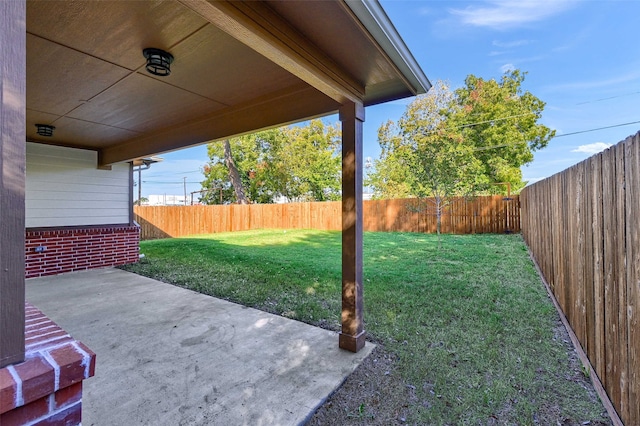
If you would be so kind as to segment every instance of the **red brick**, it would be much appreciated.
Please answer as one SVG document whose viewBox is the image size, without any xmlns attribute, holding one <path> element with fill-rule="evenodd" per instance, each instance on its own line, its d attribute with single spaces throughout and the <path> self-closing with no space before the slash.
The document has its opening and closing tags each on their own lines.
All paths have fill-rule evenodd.
<svg viewBox="0 0 640 426">
<path fill-rule="evenodd" d="M 60 367 L 60 374 L 59 389 L 61 389 L 83 380 L 84 378 L 85 369 L 83 365 L 83 357 L 70 343 L 59 348 L 53 349 L 49 352 L 51 356 Z"/>
<path fill-rule="evenodd" d="M 26 269 L 27 271 L 36 272 L 37 272 L 43 269 L 40 261 L 34 261 L 29 264 Z"/>
<path fill-rule="evenodd" d="M 17 389 L 16 384 L 11 374 L 6 367 L 0 370 L 0 413 L 3 413 L 15 407 L 15 398 Z"/>
<path fill-rule="evenodd" d="M 95 375 L 95 371 L 96 355 L 94 352 L 81 342 L 77 341 L 76 342 L 76 343 L 80 348 L 83 351 L 90 357 L 89 371 L 88 376 L 84 377 L 87 378 L 92 377 Z"/>
<path fill-rule="evenodd" d="M 57 410 L 66 406 L 71 405 L 81 400 L 82 394 L 82 381 L 55 392 L 54 399 L 55 403 L 54 410 Z"/>
<path fill-rule="evenodd" d="M 3 426 L 21 426 L 47 415 L 49 412 L 49 396 L 47 396 L 17 408 L 0 415 L 0 424 Z"/>
<path fill-rule="evenodd" d="M 39 310 L 29 303 L 27 302 L 25 302 L 25 312 L 26 312 L 31 315 L 36 315 L 44 316 L 44 314 Z"/>
<path fill-rule="evenodd" d="M 68 253 L 64 253 L 66 254 L 58 255 L 54 258 L 59 261 L 65 261 L 72 260 L 77 257 L 76 256 L 75 254 Z"/>
<path fill-rule="evenodd" d="M 68 336 L 68 333 L 57 326 L 58 325 L 53 324 L 53 328 L 50 324 L 34 330 L 29 331 L 28 335 L 25 335 L 25 344 L 27 348 L 49 340 L 53 340 L 62 337 Z"/>
<path fill-rule="evenodd" d="M 30 310 L 25 309 L 25 324 L 27 328 L 32 327 L 38 327 L 46 323 L 51 323 L 50 319 L 45 316 L 39 311 L 34 309 Z"/>
<path fill-rule="evenodd" d="M 79 403 L 73 405 L 66 409 L 56 413 L 50 417 L 41 420 L 32 426 L 76 426 L 81 424 L 81 408 L 82 410 L 81 402 L 77 402 Z"/>
<path fill-rule="evenodd" d="M 44 334 L 53 331 L 52 328 L 59 328 L 55 323 L 41 319 L 30 321 L 26 321 L 25 326 L 25 338 L 27 339 L 31 338 L 40 334 Z"/>
<path fill-rule="evenodd" d="M 25 324 L 25 339 L 31 339 L 37 336 L 51 332 L 58 328 L 55 324 L 50 321 L 44 321 L 40 320 L 39 322 L 32 322 Z"/>
<path fill-rule="evenodd" d="M 22 391 L 24 403 L 28 404 L 52 393 L 54 389 L 55 374 L 52 366 L 38 356 L 29 358 L 23 363 L 15 365 L 15 369 L 22 381 Z"/>
<path fill-rule="evenodd" d="M 71 342 L 74 340 L 69 334 L 61 336 L 57 336 L 49 340 L 47 340 L 34 344 L 28 346 L 26 350 L 34 352 L 46 350 L 51 347 L 55 345 L 59 345 Z"/>
</svg>

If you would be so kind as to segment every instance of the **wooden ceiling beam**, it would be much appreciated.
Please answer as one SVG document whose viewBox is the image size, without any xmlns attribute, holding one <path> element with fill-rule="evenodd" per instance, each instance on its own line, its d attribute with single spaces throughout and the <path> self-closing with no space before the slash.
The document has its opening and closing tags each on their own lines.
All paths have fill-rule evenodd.
<svg viewBox="0 0 640 426">
<path fill-rule="evenodd" d="M 354 78 L 346 73 L 324 52 L 306 38 L 266 4 L 258 1 L 250 2 L 203 0 L 177 0 L 184 5 L 228 34 L 288 71 L 340 104 L 350 102 L 361 103 L 365 95 L 365 87 Z"/>
<path fill-rule="evenodd" d="M 305 84 L 301 84 L 297 87 L 271 94 L 239 106 L 227 108 L 173 127 L 163 129 L 99 150 L 98 157 L 99 167 L 197 145 L 211 141 L 253 132 L 328 114 L 338 111 L 340 106 L 337 102 Z"/>
</svg>

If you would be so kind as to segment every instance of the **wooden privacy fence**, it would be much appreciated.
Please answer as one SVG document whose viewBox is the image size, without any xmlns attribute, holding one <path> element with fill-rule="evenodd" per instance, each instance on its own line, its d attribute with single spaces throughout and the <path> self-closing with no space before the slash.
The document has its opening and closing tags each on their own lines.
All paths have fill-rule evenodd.
<svg viewBox="0 0 640 426">
<path fill-rule="evenodd" d="M 613 147 L 547 179 L 525 188 L 521 193 L 522 215 L 522 233 L 543 274 L 621 419 L 627 425 L 640 425 L 640 162 L 640 132 Z"/>
<path fill-rule="evenodd" d="M 256 229 L 304 229 L 341 230 L 341 202 L 318 202 L 310 203 L 192 206 L 134 206 L 136 221 L 141 225 L 141 239 L 151 239 Z M 469 200 L 459 199 L 448 208 L 442 218 L 442 232 L 459 234 L 520 232 L 519 200 L 517 195 L 508 200 L 500 196 L 487 196 Z M 430 200 L 408 199 L 364 201 L 364 230 L 369 231 L 391 231 L 436 233 L 436 220 Z"/>
</svg>

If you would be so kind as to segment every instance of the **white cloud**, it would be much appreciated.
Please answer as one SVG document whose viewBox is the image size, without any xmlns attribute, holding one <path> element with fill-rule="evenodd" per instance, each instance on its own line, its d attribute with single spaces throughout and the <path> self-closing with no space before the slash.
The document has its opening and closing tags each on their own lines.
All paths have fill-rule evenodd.
<svg viewBox="0 0 640 426">
<path fill-rule="evenodd" d="M 470 6 L 464 9 L 450 9 L 450 13 L 460 19 L 463 24 L 482 27 L 487 27 L 495 29 L 507 29 L 542 20 L 552 16 L 563 12 L 573 6 L 577 2 L 574 0 L 556 0 L 552 1 L 544 0 L 522 0 L 518 1 L 508 0 L 491 0 L 486 2 L 486 6 Z"/>
<path fill-rule="evenodd" d="M 520 58 L 510 58 L 512 62 L 505 63 L 500 66 L 500 71 L 503 73 L 507 72 L 512 71 L 519 68 L 522 69 L 523 64 L 540 61 L 545 59 L 545 57 L 541 55 L 537 56 L 528 57 Z M 498 64 L 500 59 L 497 58 L 494 62 Z M 502 58 L 503 61 L 507 60 L 507 58 Z"/>
<path fill-rule="evenodd" d="M 510 72 L 515 70 L 516 68 L 513 63 L 509 63 L 502 65 L 500 68 L 501 72 L 504 73 Z"/>
<path fill-rule="evenodd" d="M 601 78 L 590 80 L 573 82 L 569 83 L 546 86 L 545 90 L 555 91 L 568 90 L 572 91 L 579 90 L 587 90 L 619 85 L 626 84 L 630 82 L 634 82 L 640 79 L 640 70 L 636 69 L 637 64 L 630 64 L 629 69 L 627 72 L 613 76 L 609 78 Z"/>
<path fill-rule="evenodd" d="M 581 145 L 577 148 L 570 152 L 577 152 L 589 154 L 595 154 L 600 152 L 608 148 L 613 145 L 602 142 L 598 142 L 594 143 L 585 145 Z"/>
<path fill-rule="evenodd" d="M 511 49 L 512 48 L 526 45 L 531 44 L 531 40 L 516 40 L 508 42 L 504 42 L 496 40 L 495 39 L 492 43 L 494 46 L 507 49 Z"/>
<path fill-rule="evenodd" d="M 514 62 L 519 63 L 525 63 L 538 62 L 547 58 L 546 57 L 545 55 L 538 55 L 536 56 L 532 56 L 520 58 L 515 59 Z"/>
</svg>

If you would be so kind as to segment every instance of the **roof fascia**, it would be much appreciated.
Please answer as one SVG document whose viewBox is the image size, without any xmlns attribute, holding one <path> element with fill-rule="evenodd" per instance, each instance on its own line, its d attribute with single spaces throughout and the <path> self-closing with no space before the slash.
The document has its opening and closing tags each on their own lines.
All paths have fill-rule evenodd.
<svg viewBox="0 0 640 426">
<path fill-rule="evenodd" d="M 413 91 L 417 94 L 421 94 L 425 93 L 430 89 L 432 85 L 384 10 L 377 0 L 344 0 L 345 3 L 378 43 L 408 81 L 414 86 Z"/>
</svg>

